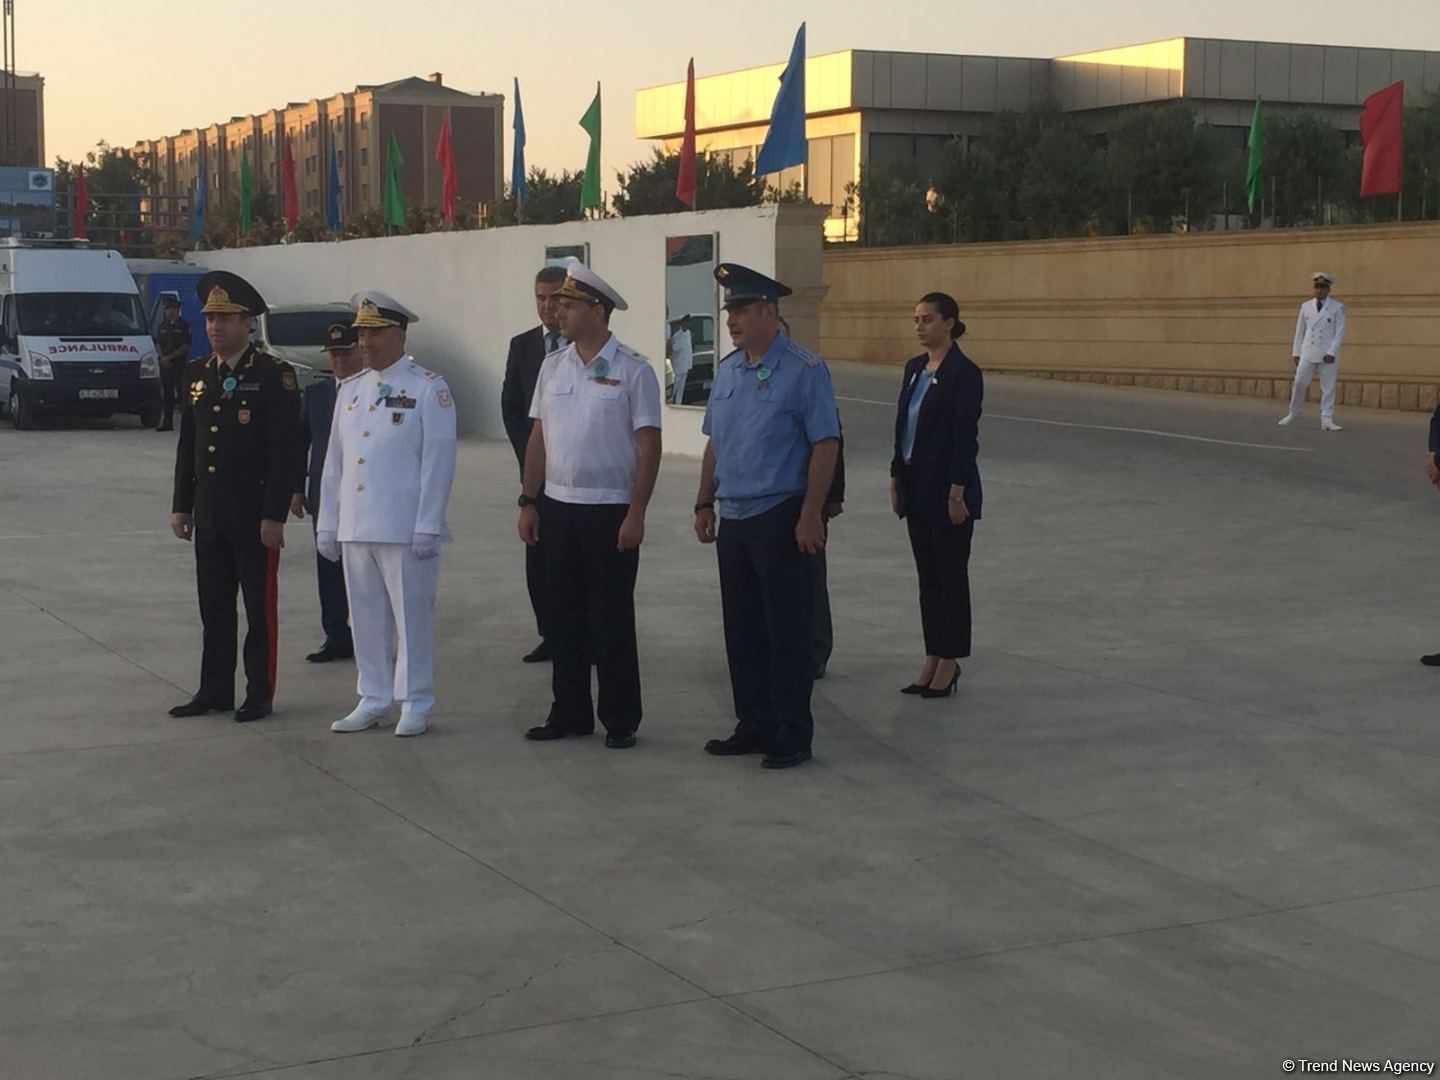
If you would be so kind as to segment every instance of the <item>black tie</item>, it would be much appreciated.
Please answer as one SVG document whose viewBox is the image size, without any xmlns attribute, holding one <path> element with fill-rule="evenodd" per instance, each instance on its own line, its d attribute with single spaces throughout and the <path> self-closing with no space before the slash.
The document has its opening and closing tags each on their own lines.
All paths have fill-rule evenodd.
<svg viewBox="0 0 1440 1080">
<path fill-rule="evenodd" d="M 558 333 L 551 332 L 546 334 L 547 349 L 547 353 L 556 351 L 558 347 Z"/>
<path fill-rule="evenodd" d="M 1322 310 L 1323 308 L 1323 299 L 1319 298 L 1316 298 L 1316 307 L 1317 311 Z"/>
</svg>

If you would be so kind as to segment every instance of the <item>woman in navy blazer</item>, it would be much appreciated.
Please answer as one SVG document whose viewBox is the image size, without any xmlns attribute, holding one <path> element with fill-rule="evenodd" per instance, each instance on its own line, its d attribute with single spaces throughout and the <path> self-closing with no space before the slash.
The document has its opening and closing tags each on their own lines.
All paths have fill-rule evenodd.
<svg viewBox="0 0 1440 1080">
<path fill-rule="evenodd" d="M 971 655 L 971 614 L 968 563 L 975 522 L 981 517 L 982 491 L 978 463 L 978 428 L 983 402 L 983 373 L 956 344 L 965 331 L 956 300 L 944 293 L 929 293 L 920 300 L 914 311 L 915 335 L 925 351 L 907 362 L 899 396 L 895 430 L 895 451 L 891 466 L 891 499 L 893 511 L 906 522 L 919 580 L 919 596 L 926 657 L 918 678 L 900 692 L 928 698 L 946 697 L 955 690 L 961 659 Z"/>
</svg>

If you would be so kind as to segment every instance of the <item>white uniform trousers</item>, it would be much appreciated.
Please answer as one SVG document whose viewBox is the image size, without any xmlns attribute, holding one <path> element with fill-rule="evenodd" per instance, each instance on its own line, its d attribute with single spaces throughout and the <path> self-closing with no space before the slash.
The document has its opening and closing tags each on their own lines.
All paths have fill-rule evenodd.
<svg viewBox="0 0 1440 1080">
<path fill-rule="evenodd" d="M 374 711 L 385 710 L 397 701 L 422 714 L 428 714 L 435 704 L 433 674 L 434 640 L 434 615 L 440 559 L 418 560 L 408 543 L 345 542 L 341 544 L 346 587 L 350 599 L 351 623 L 362 708 Z"/>
<path fill-rule="evenodd" d="M 1321 390 L 1321 422 L 1333 420 L 1336 384 L 1338 376 L 1338 361 L 1327 363 L 1302 358 L 1297 364 L 1290 405 L 1290 415 L 1299 416 L 1303 407 L 1306 392 L 1313 376 L 1318 368 Z"/>
</svg>

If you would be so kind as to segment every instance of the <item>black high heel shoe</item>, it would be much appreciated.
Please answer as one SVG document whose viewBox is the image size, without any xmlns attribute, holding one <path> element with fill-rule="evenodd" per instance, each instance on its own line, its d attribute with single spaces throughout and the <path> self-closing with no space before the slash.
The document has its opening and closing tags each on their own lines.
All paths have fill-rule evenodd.
<svg viewBox="0 0 1440 1080">
<path fill-rule="evenodd" d="M 913 683 L 899 690 L 901 694 L 924 696 L 930 689 L 928 683 Z M 950 688 L 954 689 L 955 681 L 961 673 L 961 666 L 957 664 L 955 676 L 952 680 Z M 944 696 L 950 691 L 931 691 L 930 696 Z"/>
<path fill-rule="evenodd" d="M 937 689 L 926 686 L 919 689 L 919 696 L 925 699 L 934 699 L 947 697 L 956 692 L 958 680 L 961 673 L 959 666 L 957 665 L 955 673 L 946 687 Z"/>
</svg>

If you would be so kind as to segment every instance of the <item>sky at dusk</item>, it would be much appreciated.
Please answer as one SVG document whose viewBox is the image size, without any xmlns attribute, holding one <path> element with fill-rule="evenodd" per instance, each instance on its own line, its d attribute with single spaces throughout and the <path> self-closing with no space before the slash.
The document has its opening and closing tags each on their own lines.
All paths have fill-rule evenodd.
<svg viewBox="0 0 1440 1080">
<path fill-rule="evenodd" d="M 724 5 L 618 0 L 608 6 L 414 0 L 251 0 L 228 27 L 220 24 L 225 6 L 137 0 L 16 0 L 17 69 L 45 75 L 47 156 L 74 158 L 104 139 L 117 147 L 296 101 L 439 70 L 452 88 L 505 94 L 507 174 L 512 76 L 520 78 L 527 125 L 527 162 L 554 170 L 582 168 L 587 138 L 577 125 L 599 79 L 603 83 L 605 181 L 611 188 L 615 170 L 648 154 L 648 146 L 633 137 L 633 94 L 637 88 L 684 79 L 687 59 L 695 57 L 697 76 L 785 61 L 797 24 L 806 20 L 810 55 L 852 48 L 1046 57 L 1182 35 L 1440 50 L 1440 0 L 1311 0 L 1307 3 L 1223 0 L 1184 5 L 1124 0 L 971 2 L 967 0 L 828 0 L 824 3 L 736 0 Z"/>
</svg>

